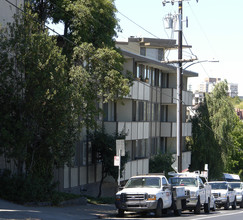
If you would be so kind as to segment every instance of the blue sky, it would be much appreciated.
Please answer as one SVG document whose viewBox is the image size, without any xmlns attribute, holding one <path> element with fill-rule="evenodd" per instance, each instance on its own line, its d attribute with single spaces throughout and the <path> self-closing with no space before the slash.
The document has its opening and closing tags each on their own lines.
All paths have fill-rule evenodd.
<svg viewBox="0 0 243 220">
<path fill-rule="evenodd" d="M 183 27 L 183 33 L 185 37 L 182 43 L 192 45 L 192 52 L 197 56 L 199 60 L 219 60 L 219 63 L 202 63 L 191 66 L 190 70 L 195 71 L 199 73 L 199 77 L 189 81 L 194 85 L 208 77 L 219 77 L 226 80 L 230 83 L 238 83 L 239 89 L 239 95 L 243 96 L 243 70 L 240 66 L 243 62 L 242 58 L 243 48 L 243 19 L 242 15 L 243 1 L 239 0 L 228 1 L 224 0 L 199 0 L 197 4 L 196 0 L 183 1 L 183 18 L 188 17 L 189 23 L 189 28 Z M 178 9 L 178 2 L 173 5 L 168 4 L 164 7 L 161 0 L 115 0 L 115 4 L 118 10 L 117 17 L 123 32 L 119 34 L 118 40 L 125 40 L 130 36 L 153 37 L 149 32 L 158 37 L 167 39 L 172 37 L 177 40 L 177 33 L 172 33 L 171 30 L 164 29 L 163 18 L 169 13 L 177 13 Z M 148 33 L 121 15 L 121 13 L 129 18 L 148 31 Z M 183 53 L 183 58 L 189 58 L 192 56 L 188 50 Z"/>
</svg>

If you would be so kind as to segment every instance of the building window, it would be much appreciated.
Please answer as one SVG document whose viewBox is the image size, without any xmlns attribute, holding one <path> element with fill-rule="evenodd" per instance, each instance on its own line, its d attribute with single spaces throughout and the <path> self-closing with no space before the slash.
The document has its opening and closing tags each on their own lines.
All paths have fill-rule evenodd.
<svg viewBox="0 0 243 220">
<path fill-rule="evenodd" d="M 145 56 L 146 56 L 146 48 L 144 47 L 140 47 L 140 55 Z"/>
<path fill-rule="evenodd" d="M 164 49 L 163 48 L 159 48 L 158 51 L 158 60 L 160 61 L 164 60 Z"/>
<path fill-rule="evenodd" d="M 157 103 L 153 103 L 155 104 L 152 104 L 152 121 L 158 121 L 159 117 L 159 107 Z"/>
<path fill-rule="evenodd" d="M 166 142 L 167 138 L 165 137 L 161 137 L 160 140 L 160 152 L 163 154 L 167 153 L 167 147 Z"/>
<path fill-rule="evenodd" d="M 151 121 L 151 103 L 149 102 L 147 102 L 147 121 Z"/>
<path fill-rule="evenodd" d="M 137 119 L 137 101 L 134 101 L 133 99 L 132 104 L 132 121 L 136 121 Z"/>
<path fill-rule="evenodd" d="M 138 104 L 138 121 L 144 121 L 144 102 L 141 102 L 141 100 Z"/>
<path fill-rule="evenodd" d="M 167 114 L 168 106 L 164 105 L 161 105 L 160 114 L 160 121 L 163 122 L 167 122 Z"/>
<path fill-rule="evenodd" d="M 154 74 L 154 86 L 159 86 L 160 82 L 159 84 L 159 70 L 157 69 L 155 69 Z"/>
<path fill-rule="evenodd" d="M 150 156 L 156 155 L 157 153 L 157 139 L 155 138 L 151 138 L 151 147 Z"/>
<path fill-rule="evenodd" d="M 162 71 L 161 82 L 161 87 L 164 88 L 168 88 L 169 82 L 169 78 L 167 73 L 163 73 Z"/>
</svg>

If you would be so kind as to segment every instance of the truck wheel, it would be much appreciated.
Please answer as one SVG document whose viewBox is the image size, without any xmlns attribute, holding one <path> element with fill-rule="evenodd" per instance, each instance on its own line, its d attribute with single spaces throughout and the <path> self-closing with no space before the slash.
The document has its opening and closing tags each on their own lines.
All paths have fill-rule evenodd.
<svg viewBox="0 0 243 220">
<path fill-rule="evenodd" d="M 120 209 L 118 209 L 118 216 L 120 217 L 124 217 L 124 210 Z"/>
<path fill-rule="evenodd" d="M 204 203 L 204 212 L 206 213 L 210 213 L 210 200 L 208 200 L 208 203 Z"/>
<path fill-rule="evenodd" d="M 235 197 L 233 204 L 232 205 L 232 209 L 235 210 L 237 205 L 236 203 L 236 199 Z"/>
<path fill-rule="evenodd" d="M 161 200 L 159 200 L 157 206 L 156 211 L 155 209 L 155 213 L 156 217 L 161 217 L 162 215 L 162 211 L 163 205 Z"/>
<path fill-rule="evenodd" d="M 229 204 L 229 199 L 228 197 L 225 205 L 224 204 L 224 209 L 227 210 L 229 209 L 230 203 Z"/>
<path fill-rule="evenodd" d="M 240 205 L 240 208 L 243 208 L 243 195 L 242 198 Z"/>
<path fill-rule="evenodd" d="M 178 209 L 174 210 L 174 215 L 177 216 L 181 216 L 181 211 L 182 213 L 181 209 Z"/>
<path fill-rule="evenodd" d="M 201 197 L 198 197 L 198 201 L 194 210 L 195 215 L 196 214 L 200 214 L 201 207 L 200 198 Z"/>
<path fill-rule="evenodd" d="M 213 206 L 212 211 L 216 211 L 216 206 L 214 202 Z"/>
</svg>

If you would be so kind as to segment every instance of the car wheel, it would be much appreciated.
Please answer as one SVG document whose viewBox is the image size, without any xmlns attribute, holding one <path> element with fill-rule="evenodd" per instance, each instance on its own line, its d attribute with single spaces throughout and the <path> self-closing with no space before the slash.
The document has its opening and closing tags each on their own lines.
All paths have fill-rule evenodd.
<svg viewBox="0 0 243 220">
<path fill-rule="evenodd" d="M 177 216 L 181 216 L 181 211 L 182 213 L 181 209 L 178 209 L 174 210 L 174 215 Z"/>
<path fill-rule="evenodd" d="M 118 216 L 120 217 L 124 217 L 124 210 L 120 209 L 118 209 Z"/>
<path fill-rule="evenodd" d="M 243 195 L 242 198 L 240 205 L 240 208 L 243 208 Z"/>
<path fill-rule="evenodd" d="M 236 200 L 236 199 L 235 197 L 233 204 L 232 205 L 232 209 L 235 210 L 237 205 Z"/>
<path fill-rule="evenodd" d="M 155 213 L 156 217 L 161 217 L 162 215 L 162 211 L 163 205 L 161 200 L 159 200 L 157 206 L 156 211 L 155 209 Z"/>
<path fill-rule="evenodd" d="M 212 211 L 216 211 L 216 204 L 214 202 L 212 209 Z"/>
<path fill-rule="evenodd" d="M 198 201 L 194 210 L 195 215 L 196 214 L 200 214 L 201 207 L 200 198 L 199 196 Z"/>
<path fill-rule="evenodd" d="M 224 204 L 224 209 L 227 210 L 229 209 L 230 203 L 229 204 L 229 199 L 228 197 L 225 205 Z"/>
</svg>

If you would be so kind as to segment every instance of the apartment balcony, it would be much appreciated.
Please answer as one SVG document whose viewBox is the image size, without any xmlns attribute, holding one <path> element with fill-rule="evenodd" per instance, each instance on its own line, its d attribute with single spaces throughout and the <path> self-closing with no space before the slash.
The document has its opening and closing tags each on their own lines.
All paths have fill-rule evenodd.
<svg viewBox="0 0 243 220">
<path fill-rule="evenodd" d="M 161 125 L 161 130 L 160 128 L 161 133 L 160 136 L 163 137 L 177 137 L 177 123 L 175 122 L 162 122 Z M 192 124 L 190 123 L 182 123 L 182 136 L 184 137 L 193 135 L 192 134 Z"/>
<path fill-rule="evenodd" d="M 162 88 L 162 103 L 165 104 L 176 104 L 177 102 L 177 89 L 169 88 Z M 184 105 L 191 106 L 192 104 L 193 93 L 189 91 L 182 91 L 182 104 Z"/>
<path fill-rule="evenodd" d="M 137 175 L 148 174 L 149 172 L 149 159 L 147 158 L 143 158 L 145 159 L 140 159 L 132 161 L 130 161 L 125 164 L 125 168 L 123 172 L 123 174 L 121 178 L 121 181 L 127 180 L 131 177 Z"/>
<path fill-rule="evenodd" d="M 141 100 L 148 101 L 150 100 L 151 92 L 150 87 L 151 87 L 148 83 L 137 81 L 133 81 L 133 85 L 131 86 L 129 95 L 128 95 L 124 98 L 136 99 Z"/>
<path fill-rule="evenodd" d="M 114 131 L 118 131 L 118 133 L 124 132 L 127 134 L 125 140 L 132 140 L 145 139 L 149 138 L 149 122 L 106 122 L 104 123 L 106 131 L 109 133 L 114 133 Z"/>
<path fill-rule="evenodd" d="M 114 133 L 114 131 L 118 131 L 118 133 L 123 132 L 127 134 L 125 140 L 132 140 L 147 139 L 150 137 L 176 137 L 177 135 L 177 123 L 175 122 L 105 122 L 105 128 L 108 133 Z M 184 137 L 193 135 L 192 134 L 192 124 L 190 123 L 182 123 L 182 136 Z"/>
<path fill-rule="evenodd" d="M 150 101 L 165 104 L 176 104 L 177 102 L 177 89 L 171 88 L 164 88 L 154 87 L 150 85 L 147 83 L 139 81 L 134 81 L 132 86 L 130 89 L 130 93 L 124 98 L 133 99 L 146 101 Z M 182 91 L 182 97 L 183 105 L 188 105 L 188 106 L 192 105 L 192 99 L 193 93 L 189 91 Z"/>
</svg>

